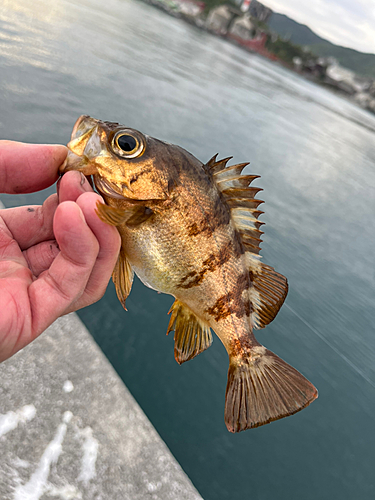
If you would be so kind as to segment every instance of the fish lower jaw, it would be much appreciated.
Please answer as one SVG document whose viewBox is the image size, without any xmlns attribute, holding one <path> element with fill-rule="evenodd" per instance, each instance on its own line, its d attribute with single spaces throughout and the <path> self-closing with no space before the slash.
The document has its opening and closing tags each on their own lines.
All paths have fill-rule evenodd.
<svg viewBox="0 0 375 500">
<path fill-rule="evenodd" d="M 108 181 L 105 178 L 101 177 L 96 171 L 96 174 L 94 178 L 94 181 L 95 185 L 99 192 L 105 196 L 108 196 L 112 198 L 124 200 L 125 198 L 120 189 L 114 184 Z"/>
<path fill-rule="evenodd" d="M 92 163 L 89 160 L 86 156 L 80 156 L 76 154 L 69 150 L 68 154 L 66 159 L 59 169 L 59 173 L 63 174 L 69 171 L 78 171 L 82 173 L 86 176 L 93 175 L 97 173 L 97 167 Z"/>
</svg>

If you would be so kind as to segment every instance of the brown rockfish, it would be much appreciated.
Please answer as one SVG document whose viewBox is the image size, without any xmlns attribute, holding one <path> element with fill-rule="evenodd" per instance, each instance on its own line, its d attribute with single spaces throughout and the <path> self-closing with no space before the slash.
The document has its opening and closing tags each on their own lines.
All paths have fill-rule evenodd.
<svg viewBox="0 0 375 500">
<path fill-rule="evenodd" d="M 175 297 L 168 329 L 174 332 L 174 351 L 177 362 L 182 363 L 191 359 L 209 347 L 212 342 L 211 328 L 217 334 L 229 354 L 229 368 L 225 407 L 225 422 L 229 431 L 236 432 L 262 425 L 293 414 L 310 404 L 317 396 L 317 390 L 304 376 L 258 342 L 253 333 L 253 328 L 263 328 L 274 319 L 286 297 L 288 289 L 286 278 L 259 260 L 260 228 L 259 205 L 263 202 L 255 198 L 260 189 L 249 186 L 257 175 L 240 175 L 247 163 L 227 167 L 228 158 L 218 161 L 215 156 L 205 164 L 180 147 L 156 139 L 116 123 L 106 122 L 82 115 L 75 124 L 68 147 L 70 151 L 64 171 L 77 170 L 90 177 L 107 204 L 98 204 L 98 215 L 104 221 L 117 227 L 122 239 L 122 248 L 112 276 L 120 302 L 124 306 L 131 289 L 134 271 L 147 286 Z"/>
</svg>

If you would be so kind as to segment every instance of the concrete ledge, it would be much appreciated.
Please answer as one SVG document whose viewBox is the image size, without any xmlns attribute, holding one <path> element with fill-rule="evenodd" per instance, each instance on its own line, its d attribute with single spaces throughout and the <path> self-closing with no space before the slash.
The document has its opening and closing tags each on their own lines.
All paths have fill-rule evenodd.
<svg viewBox="0 0 375 500">
<path fill-rule="evenodd" d="M 77 315 L 72 314 L 59 319 L 36 341 L 0 366 L 0 500 L 76 500 L 147 500 L 197 500 L 201 498 L 164 443 L 91 337 Z"/>
</svg>

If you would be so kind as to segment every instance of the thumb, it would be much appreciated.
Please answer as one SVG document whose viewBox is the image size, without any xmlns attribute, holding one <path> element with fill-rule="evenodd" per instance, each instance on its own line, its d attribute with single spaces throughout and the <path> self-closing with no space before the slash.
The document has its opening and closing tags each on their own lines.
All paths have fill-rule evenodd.
<svg viewBox="0 0 375 500">
<path fill-rule="evenodd" d="M 35 192 L 46 188 L 53 184 L 58 178 L 58 168 L 64 161 L 67 155 L 67 148 L 62 145 L 29 144 L 4 140 L 0 142 L 0 192 L 11 194 Z"/>
</svg>

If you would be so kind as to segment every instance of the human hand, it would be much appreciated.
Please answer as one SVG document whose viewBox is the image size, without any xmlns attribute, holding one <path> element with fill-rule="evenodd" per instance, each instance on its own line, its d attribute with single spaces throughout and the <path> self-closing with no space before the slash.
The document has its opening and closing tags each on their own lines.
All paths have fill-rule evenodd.
<svg viewBox="0 0 375 500">
<path fill-rule="evenodd" d="M 42 206 L 20 207 L 0 210 L 0 363 L 32 341 L 60 316 L 79 309 L 99 300 L 104 293 L 116 262 L 120 246 L 120 236 L 115 228 L 102 222 L 96 214 L 96 202 L 103 199 L 95 192 L 81 173 L 73 171 L 65 174 L 59 183 L 59 193 L 49 197 Z M 0 193 L 28 193 L 41 190 L 53 184 L 58 179 L 58 169 L 68 154 L 66 146 L 25 144 L 9 141 L 0 141 Z"/>
</svg>

